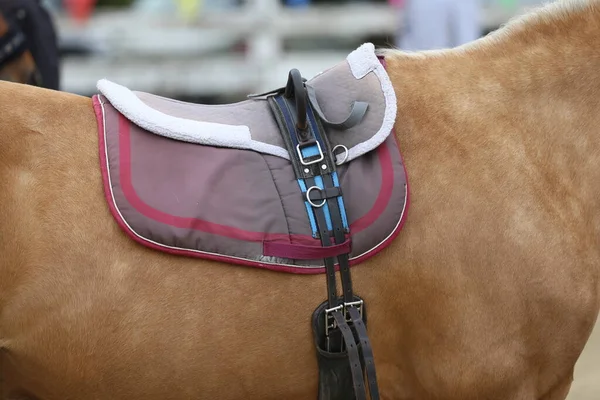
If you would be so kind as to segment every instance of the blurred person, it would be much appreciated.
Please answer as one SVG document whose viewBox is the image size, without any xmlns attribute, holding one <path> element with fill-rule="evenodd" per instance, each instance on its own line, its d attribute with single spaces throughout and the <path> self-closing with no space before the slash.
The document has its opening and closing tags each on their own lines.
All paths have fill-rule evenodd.
<svg viewBox="0 0 600 400">
<path fill-rule="evenodd" d="M 481 36 L 480 15 L 480 0 L 388 0 L 390 4 L 400 10 L 399 30 L 396 36 L 396 46 L 403 50 L 412 51 L 440 49 L 455 47 L 477 39 Z"/>
</svg>

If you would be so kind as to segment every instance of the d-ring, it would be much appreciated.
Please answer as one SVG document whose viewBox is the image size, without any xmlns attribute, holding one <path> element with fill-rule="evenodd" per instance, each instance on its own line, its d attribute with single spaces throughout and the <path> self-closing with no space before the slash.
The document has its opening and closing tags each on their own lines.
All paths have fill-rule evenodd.
<svg viewBox="0 0 600 400">
<path fill-rule="evenodd" d="M 339 144 L 332 149 L 332 152 L 335 156 L 335 152 L 338 147 L 341 147 L 344 151 L 345 152 L 340 154 L 344 154 L 344 158 L 339 162 L 337 160 L 337 154 L 336 157 L 336 165 L 340 165 L 344 163 L 348 158 L 349 154 L 349 151 L 347 147 L 343 145 Z"/>
<path fill-rule="evenodd" d="M 307 190 L 306 195 L 307 200 L 313 207 L 318 208 L 319 208 L 325 205 L 326 201 L 326 199 L 324 199 L 323 198 L 322 203 L 318 204 L 313 203 L 311 199 L 310 198 L 310 194 L 311 190 L 315 189 L 316 190 L 321 190 L 321 188 L 317 186 L 312 186 Z"/>
</svg>

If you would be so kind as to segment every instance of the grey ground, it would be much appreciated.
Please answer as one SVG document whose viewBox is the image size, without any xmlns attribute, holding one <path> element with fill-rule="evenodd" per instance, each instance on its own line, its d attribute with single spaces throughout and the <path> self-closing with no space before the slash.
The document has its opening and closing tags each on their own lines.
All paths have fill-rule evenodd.
<svg viewBox="0 0 600 400">
<path fill-rule="evenodd" d="M 567 400 L 600 400 L 600 319 L 575 369 L 575 379 L 573 383 L 572 388 Z"/>
</svg>

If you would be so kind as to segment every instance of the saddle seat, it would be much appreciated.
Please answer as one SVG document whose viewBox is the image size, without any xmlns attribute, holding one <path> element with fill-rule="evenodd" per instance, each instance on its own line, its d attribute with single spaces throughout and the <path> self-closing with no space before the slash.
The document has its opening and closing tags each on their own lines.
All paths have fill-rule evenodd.
<svg viewBox="0 0 600 400">
<path fill-rule="evenodd" d="M 396 98 L 389 78 L 372 45 L 367 42 L 349 55 L 346 60 L 305 82 L 313 94 L 313 108 L 329 121 L 344 121 L 357 102 L 367 103 L 367 109 L 360 121 L 352 126 L 341 124 L 324 124 L 326 138 L 336 154 L 337 176 L 343 195 L 348 226 L 347 241 L 343 244 L 323 249 L 307 215 L 307 204 L 294 173 L 285 141 L 268 99 L 274 92 L 252 96 L 247 100 L 229 105 L 206 105 L 183 102 L 147 93 L 134 91 L 104 79 L 98 82 L 99 93 L 93 99 L 99 130 L 100 156 L 106 197 L 113 216 L 126 233 L 139 243 L 161 251 L 295 273 L 324 273 L 322 257 L 333 252 L 349 251 L 352 265 L 364 260 L 386 246 L 398 233 L 404 220 L 408 196 L 406 174 L 393 130 L 396 114 Z"/>
</svg>

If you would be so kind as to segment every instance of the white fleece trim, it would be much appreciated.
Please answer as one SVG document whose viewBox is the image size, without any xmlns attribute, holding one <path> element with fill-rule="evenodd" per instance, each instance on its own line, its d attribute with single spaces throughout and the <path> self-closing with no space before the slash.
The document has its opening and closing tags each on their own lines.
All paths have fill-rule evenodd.
<svg viewBox="0 0 600 400">
<path fill-rule="evenodd" d="M 114 107 L 133 123 L 146 130 L 155 134 L 176 140 L 212 146 L 246 149 L 276 156 L 289 160 L 290 156 L 286 149 L 273 145 L 253 140 L 248 126 L 242 125 L 232 125 L 198 121 L 171 116 L 154 109 L 143 102 L 129 89 L 106 79 L 98 80 L 97 88 L 110 102 Z M 376 56 L 374 45 L 370 43 L 365 43 L 347 56 L 347 61 L 353 74 L 356 79 L 361 79 L 369 73 L 374 72 L 380 81 L 385 100 L 385 109 L 383 122 L 378 132 L 368 140 L 349 149 L 346 163 L 376 148 L 385 141 L 393 129 L 396 117 L 397 106 L 395 93 L 390 79 L 384 67 Z"/>
<path fill-rule="evenodd" d="M 360 79 L 367 75 L 369 72 L 373 71 L 380 81 L 385 100 L 385 105 L 384 118 L 381 127 L 377 133 L 368 140 L 357 145 L 349 149 L 346 163 L 376 148 L 385 141 L 394 127 L 397 111 L 397 100 L 393 86 L 385 68 L 376 56 L 374 45 L 370 43 L 365 43 L 348 55 L 347 60 L 351 70 L 356 79 Z"/>
<path fill-rule="evenodd" d="M 167 138 L 204 145 L 235 148 L 252 150 L 281 157 L 289 160 L 289 154 L 284 148 L 252 140 L 250 129 L 244 125 L 231 125 L 191 120 L 168 115 L 152 108 L 140 100 L 137 95 L 127 88 L 105 79 L 97 82 L 97 88 L 110 102 L 115 108 L 134 124 L 148 131 Z"/>
</svg>

